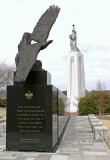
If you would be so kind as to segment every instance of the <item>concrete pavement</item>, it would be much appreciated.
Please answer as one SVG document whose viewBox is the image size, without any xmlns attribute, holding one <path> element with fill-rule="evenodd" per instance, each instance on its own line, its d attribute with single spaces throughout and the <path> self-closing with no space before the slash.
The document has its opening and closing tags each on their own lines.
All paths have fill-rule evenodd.
<svg viewBox="0 0 110 160">
<path fill-rule="evenodd" d="M 15 152 L 3 151 L 5 148 L 5 135 L 1 137 L 0 138 L 0 160 L 110 160 L 110 151 L 107 146 L 104 142 L 96 142 L 94 139 L 93 135 L 92 130 L 89 123 L 88 118 L 87 116 L 71 116 L 71 117 L 67 126 L 67 128 L 64 135 L 60 145 L 56 152 L 57 153 L 31 152 Z"/>
</svg>

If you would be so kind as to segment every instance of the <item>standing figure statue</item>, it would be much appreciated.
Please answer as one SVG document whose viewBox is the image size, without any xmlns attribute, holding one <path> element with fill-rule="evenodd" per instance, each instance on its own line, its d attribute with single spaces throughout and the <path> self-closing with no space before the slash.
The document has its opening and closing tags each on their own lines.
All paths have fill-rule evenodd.
<svg viewBox="0 0 110 160">
<path fill-rule="evenodd" d="M 38 54 L 40 51 L 41 50 L 45 49 L 53 40 L 47 40 L 49 35 L 49 33 L 54 23 L 55 22 L 60 10 L 60 8 L 56 6 L 52 5 L 46 10 L 40 18 L 35 27 L 32 33 L 24 33 L 22 39 L 19 44 L 18 47 L 18 52 L 15 59 L 16 64 L 16 68 L 15 81 L 18 82 L 22 82 L 26 81 L 27 77 L 29 74 L 29 73 L 33 67 L 35 65 Z M 36 43 L 31 43 L 33 41 Z M 37 62 L 39 63 L 38 59 Z M 39 64 L 38 65 L 39 67 Z"/>
<path fill-rule="evenodd" d="M 72 51 L 79 51 L 78 47 L 77 46 L 77 34 L 74 27 L 75 25 L 73 23 L 72 27 L 73 26 L 72 34 L 69 35 L 70 41 L 71 52 Z"/>
</svg>

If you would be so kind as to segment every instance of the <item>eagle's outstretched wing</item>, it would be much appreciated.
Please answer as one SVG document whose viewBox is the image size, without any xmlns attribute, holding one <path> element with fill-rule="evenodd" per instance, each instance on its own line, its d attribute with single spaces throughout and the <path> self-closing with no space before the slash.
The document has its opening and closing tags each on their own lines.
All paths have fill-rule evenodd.
<svg viewBox="0 0 110 160">
<path fill-rule="evenodd" d="M 31 38 L 33 40 L 39 42 L 46 42 L 49 35 L 49 33 L 54 23 L 55 22 L 60 10 L 60 8 L 54 5 L 52 6 L 50 6 L 43 14 L 36 25 L 32 33 Z"/>
<path fill-rule="evenodd" d="M 28 45 L 22 49 L 19 53 L 19 64 L 16 71 L 15 81 L 20 82 L 25 81 L 28 75 L 36 60 L 36 59 L 41 47 L 41 44 L 40 46 L 37 42 L 37 44 Z"/>
<path fill-rule="evenodd" d="M 47 39 L 50 31 L 57 17 L 60 10 L 58 7 L 54 6 L 50 6 L 49 9 L 46 10 L 39 20 L 37 24 L 34 29 L 32 34 L 26 33 L 24 34 L 21 42 L 20 43 L 19 47 L 19 51 L 16 57 L 16 64 L 17 68 L 16 70 L 15 81 L 20 82 L 25 81 L 30 71 L 36 60 L 37 56 L 41 49 L 43 49 L 49 45 L 52 41 L 48 41 L 47 43 Z M 32 40 L 38 42 L 34 44 L 31 44 L 31 42 Z"/>
</svg>

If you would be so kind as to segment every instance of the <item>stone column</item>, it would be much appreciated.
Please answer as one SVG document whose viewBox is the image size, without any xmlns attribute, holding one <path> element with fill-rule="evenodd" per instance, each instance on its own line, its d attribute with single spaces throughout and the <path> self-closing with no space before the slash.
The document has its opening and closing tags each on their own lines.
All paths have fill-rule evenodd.
<svg viewBox="0 0 110 160">
<path fill-rule="evenodd" d="M 85 94 L 85 84 L 84 67 L 84 63 L 83 56 L 80 52 L 76 45 L 76 42 L 73 41 L 76 41 L 76 35 L 74 35 L 73 34 L 73 33 L 70 36 L 70 42 L 71 50 L 68 57 L 68 72 L 67 89 L 68 105 L 68 112 L 73 113 L 73 112 L 77 112 L 78 108 L 78 104 L 79 98 L 83 97 Z M 74 31 L 74 25 L 73 28 L 72 32 L 74 32 L 74 34 L 76 33 L 76 31 Z"/>
</svg>

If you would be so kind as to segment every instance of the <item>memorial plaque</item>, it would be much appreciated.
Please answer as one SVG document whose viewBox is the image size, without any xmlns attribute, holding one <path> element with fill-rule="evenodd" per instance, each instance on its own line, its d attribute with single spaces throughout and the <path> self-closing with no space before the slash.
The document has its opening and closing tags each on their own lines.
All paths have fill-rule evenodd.
<svg viewBox="0 0 110 160">
<path fill-rule="evenodd" d="M 57 89 L 50 85 L 46 86 L 47 85 L 41 85 L 34 86 L 30 85 L 20 86 L 14 85 L 16 86 L 8 86 L 7 91 L 7 105 L 8 103 L 7 112 L 7 127 L 6 146 L 7 150 L 22 150 L 27 151 L 25 150 L 32 151 L 52 151 L 55 145 L 58 141 L 58 130 L 57 111 Z M 53 103 L 53 97 L 55 102 L 56 100 L 56 103 Z M 53 94 L 53 90 L 54 92 L 54 97 Z M 51 118 L 55 117 L 55 119 Z"/>
</svg>

